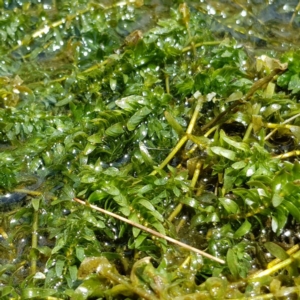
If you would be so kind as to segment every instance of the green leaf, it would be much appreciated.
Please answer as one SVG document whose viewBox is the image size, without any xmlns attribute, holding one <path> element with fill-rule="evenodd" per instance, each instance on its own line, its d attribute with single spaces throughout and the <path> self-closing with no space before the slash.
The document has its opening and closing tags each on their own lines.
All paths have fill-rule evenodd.
<svg viewBox="0 0 300 300">
<path fill-rule="evenodd" d="M 298 126 L 290 126 L 290 130 L 295 137 L 299 142 L 300 139 L 300 127 Z"/>
<path fill-rule="evenodd" d="M 128 201 L 125 195 L 121 193 L 118 193 L 120 194 L 114 196 L 113 198 L 117 204 L 123 207 L 122 210 L 125 215 L 128 215 L 127 211 L 128 207 Z"/>
<path fill-rule="evenodd" d="M 139 224 L 139 222 L 140 224 L 139 219 L 136 213 L 131 213 L 128 218 L 130 220 L 135 223 Z M 133 235 L 135 238 L 140 234 L 141 230 L 138 228 L 133 226 L 132 229 Z"/>
<path fill-rule="evenodd" d="M 102 190 L 97 190 L 95 191 L 89 196 L 88 201 L 92 203 L 93 203 L 97 201 L 99 201 L 103 199 L 108 196 L 108 193 L 107 193 Z"/>
<path fill-rule="evenodd" d="M 211 142 L 212 141 L 208 138 L 204 136 L 200 136 L 190 135 L 189 138 L 190 140 L 201 147 L 207 147 Z"/>
<path fill-rule="evenodd" d="M 161 223 L 155 222 L 151 224 L 156 230 L 162 234 L 166 235 L 165 229 Z"/>
<path fill-rule="evenodd" d="M 90 299 L 91 294 L 92 295 L 96 295 L 100 298 L 103 298 L 100 296 L 104 296 L 105 291 L 105 287 L 101 282 L 100 277 L 99 279 L 98 275 L 94 275 L 81 283 L 76 289 L 74 293 L 71 298 L 71 300 L 83 300 Z"/>
<path fill-rule="evenodd" d="M 289 83 L 288 88 L 290 91 L 291 89 L 293 94 L 294 94 L 299 92 L 300 90 L 300 78 L 298 74 L 296 74 L 292 76 Z"/>
<path fill-rule="evenodd" d="M 40 202 L 41 199 L 39 198 L 33 198 L 31 201 L 33 207 L 35 211 L 38 211 L 39 210 Z"/>
<path fill-rule="evenodd" d="M 63 260 L 57 260 L 55 264 L 55 268 L 56 274 L 59 278 L 61 276 L 64 269 L 65 261 Z"/>
<path fill-rule="evenodd" d="M 110 87 L 112 91 L 116 91 L 115 90 L 117 86 L 117 80 L 111 77 L 110 78 Z"/>
<path fill-rule="evenodd" d="M 105 133 L 109 136 L 113 137 L 117 137 L 125 132 L 123 128 L 123 124 L 119 122 L 120 123 L 117 123 L 113 125 L 106 129 Z"/>
<path fill-rule="evenodd" d="M 83 175 L 81 179 L 81 182 L 84 183 L 93 183 L 97 181 L 97 179 L 94 174 L 86 173 L 88 174 Z M 70 190 L 70 187 L 69 188 Z"/>
<path fill-rule="evenodd" d="M 241 150 L 245 152 L 249 151 L 249 147 L 247 143 L 242 142 L 238 142 L 226 136 L 225 132 L 222 129 L 220 132 L 220 138 L 222 139 L 228 144 L 232 146 L 237 149 Z"/>
<path fill-rule="evenodd" d="M 155 209 L 153 205 L 148 201 L 144 199 L 142 199 L 137 202 L 142 205 L 147 208 L 147 209 L 151 211 L 155 211 Z"/>
<path fill-rule="evenodd" d="M 41 288 L 31 287 L 29 289 L 29 287 L 22 290 L 22 299 L 35 299 L 33 298 L 40 299 L 46 299 L 51 296 L 57 293 L 58 292 L 54 289 Z"/>
<path fill-rule="evenodd" d="M 77 280 L 77 276 L 78 270 L 76 265 L 73 265 L 68 267 L 71 280 L 73 281 L 71 282 L 75 282 Z"/>
<path fill-rule="evenodd" d="M 272 197 L 272 203 L 274 207 L 278 207 L 282 202 L 284 199 L 284 197 L 280 195 L 280 192 L 275 191 Z"/>
<path fill-rule="evenodd" d="M 228 198 L 219 198 L 219 200 L 224 207 L 228 213 L 235 214 L 239 213 L 239 208 L 238 204 L 234 201 Z"/>
<path fill-rule="evenodd" d="M 73 95 L 69 95 L 69 96 L 63 99 L 56 103 L 56 106 L 63 106 L 71 102 L 72 100 L 73 102 Z"/>
<path fill-rule="evenodd" d="M 243 168 L 247 165 L 245 161 L 238 161 L 240 162 L 236 162 L 231 165 L 232 168 L 236 170 L 242 169 Z"/>
<path fill-rule="evenodd" d="M 152 190 L 153 190 L 153 188 L 152 184 L 148 184 L 144 186 L 138 190 L 138 193 L 142 195 L 143 194 L 147 193 Z"/>
<path fill-rule="evenodd" d="M 154 184 L 158 186 L 162 186 L 167 184 L 168 180 L 167 178 L 159 178 L 155 180 L 154 183 Z"/>
<path fill-rule="evenodd" d="M 276 244 L 272 242 L 268 242 L 264 243 L 264 245 L 266 248 L 272 255 L 281 260 L 285 260 L 285 259 L 289 258 L 289 256 L 284 249 L 277 244 Z"/>
<path fill-rule="evenodd" d="M 131 131 L 135 129 L 141 122 L 145 117 L 151 113 L 151 110 L 147 107 L 143 107 L 139 110 L 128 120 L 127 125 L 128 130 Z"/>
<path fill-rule="evenodd" d="M 146 165 L 153 166 L 154 164 L 153 160 L 146 146 L 143 142 L 139 142 L 139 148 L 141 152 L 141 154 L 143 159 L 146 164 Z"/>
<path fill-rule="evenodd" d="M 164 218 L 163 217 L 155 208 L 150 202 L 144 199 L 142 199 L 137 202 L 149 210 L 151 214 L 152 215 L 158 220 L 162 222 L 164 221 Z"/>
<path fill-rule="evenodd" d="M 120 194 L 120 190 L 116 187 L 112 185 L 106 185 L 102 187 L 102 190 L 108 194 L 110 195 L 117 196 Z"/>
<path fill-rule="evenodd" d="M 102 143 L 102 136 L 99 134 L 94 134 L 90 136 L 86 139 L 89 141 L 89 142 L 94 144 L 97 143 Z"/>
<path fill-rule="evenodd" d="M 228 249 L 226 259 L 228 267 L 231 273 L 234 277 L 235 279 L 239 278 L 239 272 L 238 265 L 238 261 L 234 252 L 232 249 Z"/>
<path fill-rule="evenodd" d="M 85 256 L 85 251 L 83 247 L 78 247 L 77 245 L 75 252 L 76 250 L 76 256 L 79 261 L 83 261 L 86 255 Z"/>
<path fill-rule="evenodd" d="M 234 151 L 229 150 L 222 147 L 216 146 L 212 146 L 214 147 L 210 147 L 210 150 L 214 153 L 218 155 L 222 156 L 229 159 L 233 161 L 235 160 L 236 154 Z"/>
<path fill-rule="evenodd" d="M 84 155 L 88 155 L 93 152 L 96 148 L 96 146 L 92 144 L 88 143 L 85 148 L 83 152 Z"/>
<path fill-rule="evenodd" d="M 244 222 L 237 230 L 234 234 L 234 238 L 239 238 L 243 236 L 249 232 L 252 226 L 250 222 L 246 219 Z"/>
<path fill-rule="evenodd" d="M 4 299 L 8 299 L 10 298 L 6 298 L 9 297 L 10 297 L 15 294 L 15 288 L 12 286 L 3 286 L 5 287 L 1 288 L 1 297 L 3 297 Z M 4 296 L 8 296 L 6 297 Z"/>
<path fill-rule="evenodd" d="M 287 222 L 289 213 L 282 207 L 284 206 L 280 206 L 274 213 L 274 214 L 272 217 L 272 228 L 273 232 L 279 233 L 283 229 Z"/>
<path fill-rule="evenodd" d="M 287 209 L 292 216 L 299 222 L 300 222 L 300 212 L 297 206 L 296 206 L 291 202 L 287 200 L 284 200 L 282 203 Z"/>
<path fill-rule="evenodd" d="M 140 247 L 147 237 L 147 235 L 142 233 L 142 234 L 139 235 L 135 241 L 135 248 L 139 249 L 138 248 Z"/>
<path fill-rule="evenodd" d="M 51 254 L 55 254 L 56 253 L 65 246 L 65 242 L 63 238 L 59 238 L 56 242 L 56 244 L 54 248 L 52 249 Z"/>
<path fill-rule="evenodd" d="M 252 115 L 252 119 L 253 129 L 255 133 L 258 133 L 264 125 L 263 123 L 263 119 L 261 115 Z"/>
<path fill-rule="evenodd" d="M 184 204 L 193 208 L 198 208 L 199 206 L 199 200 L 198 202 L 195 198 L 187 197 L 182 197 L 184 198 L 180 199 L 180 202 Z"/>
<path fill-rule="evenodd" d="M 183 135 L 185 133 L 182 127 L 171 114 L 167 111 L 166 110 L 164 114 L 167 121 L 171 126 L 179 135 Z"/>
<path fill-rule="evenodd" d="M 135 111 L 137 106 L 148 104 L 145 98 L 141 96 L 136 95 L 132 95 L 132 96 L 125 97 L 120 99 L 120 100 L 115 101 L 116 105 L 125 110 L 131 112 L 131 111 Z"/>
</svg>

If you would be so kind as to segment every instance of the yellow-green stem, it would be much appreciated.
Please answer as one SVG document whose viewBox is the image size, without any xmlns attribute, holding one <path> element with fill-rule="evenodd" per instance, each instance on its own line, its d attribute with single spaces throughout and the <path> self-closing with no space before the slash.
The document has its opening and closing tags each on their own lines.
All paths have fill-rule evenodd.
<svg viewBox="0 0 300 300">
<path fill-rule="evenodd" d="M 295 245 L 286 251 L 287 254 L 290 255 L 291 255 L 298 251 L 300 247 L 299 244 L 297 244 Z M 271 268 L 280 262 L 282 261 L 278 258 L 277 258 L 273 260 L 269 263 L 268 264 L 267 268 L 269 269 Z"/>
<path fill-rule="evenodd" d="M 159 169 L 163 169 L 170 161 L 176 154 L 188 139 L 187 136 L 188 135 L 184 135 L 179 141 L 175 147 L 167 157 L 160 165 L 158 168 Z M 157 172 L 157 170 L 155 170 L 151 172 L 150 175 L 155 175 Z"/>
<path fill-rule="evenodd" d="M 169 75 L 165 75 L 165 80 L 166 90 L 167 94 L 170 94 L 170 88 L 169 79 Z"/>
<path fill-rule="evenodd" d="M 286 119 L 282 124 L 286 124 L 292 121 L 300 116 L 300 113 L 299 113 L 295 115 L 290 118 Z M 264 139 L 265 141 L 269 139 L 277 130 L 279 128 L 276 128 L 270 132 Z"/>
<path fill-rule="evenodd" d="M 198 162 L 196 165 L 195 171 L 193 175 L 193 177 L 191 183 L 191 188 L 194 188 L 199 177 L 202 164 L 200 163 L 202 162 Z M 172 222 L 177 216 L 181 211 L 183 207 L 183 204 L 181 203 L 180 202 L 168 218 L 168 221 Z"/>
<path fill-rule="evenodd" d="M 282 154 L 272 157 L 274 158 L 283 159 L 295 156 L 300 155 L 300 150 L 295 150 Z"/>
<path fill-rule="evenodd" d="M 183 207 L 183 204 L 181 203 L 179 203 L 168 218 L 168 221 L 171 222 L 172 222 L 181 211 Z"/>
<path fill-rule="evenodd" d="M 198 48 L 202 46 L 211 46 L 218 45 L 222 42 L 218 41 L 209 41 L 211 42 L 206 42 L 198 43 L 193 46 L 196 48 Z M 192 49 L 192 46 L 189 46 L 184 48 L 183 47 L 182 52 L 186 52 Z"/>
<path fill-rule="evenodd" d="M 265 126 L 268 128 L 274 128 L 278 129 L 280 128 L 287 129 L 292 129 L 290 128 L 295 127 L 295 125 L 285 124 L 269 123 L 265 123 Z"/>
<path fill-rule="evenodd" d="M 204 135 L 204 137 L 208 137 L 211 133 L 217 130 L 219 126 L 217 125 L 213 127 L 207 131 Z"/>
<path fill-rule="evenodd" d="M 199 161 L 196 165 L 195 169 L 191 183 L 191 188 L 194 188 L 195 187 L 200 174 L 201 166 L 202 168 L 202 163 L 200 162 Z"/>
<path fill-rule="evenodd" d="M 250 276 L 250 280 L 263 277 L 263 276 L 267 276 L 272 274 L 276 272 L 281 269 L 286 267 L 296 260 L 300 258 L 300 251 L 299 251 L 293 255 L 291 255 L 291 257 L 277 264 L 272 267 L 261 272 L 254 274 L 251 278 Z"/>
<path fill-rule="evenodd" d="M 37 244 L 38 238 L 38 210 L 34 210 L 33 217 L 32 234 L 32 250 L 37 249 L 37 248 L 38 242 Z M 32 253 L 31 264 L 31 274 L 35 274 L 36 273 L 37 257 L 36 253 L 34 252 Z"/>
<path fill-rule="evenodd" d="M 203 104 L 203 96 L 200 96 L 199 98 L 195 109 L 190 122 L 186 132 L 187 134 L 191 134 L 194 127 L 200 110 Z"/>
<path fill-rule="evenodd" d="M 247 141 L 250 135 L 253 128 L 253 125 L 252 121 L 249 125 L 243 138 L 243 142 Z M 261 104 L 257 103 L 254 108 L 253 114 L 256 115 L 259 113 L 261 106 Z"/>
</svg>

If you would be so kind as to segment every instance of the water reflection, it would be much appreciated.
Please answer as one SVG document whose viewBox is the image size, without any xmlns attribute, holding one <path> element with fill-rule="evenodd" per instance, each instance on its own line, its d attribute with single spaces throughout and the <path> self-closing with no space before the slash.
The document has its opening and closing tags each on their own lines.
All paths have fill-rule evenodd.
<svg viewBox="0 0 300 300">
<path fill-rule="evenodd" d="M 257 49 L 261 48 L 280 51 L 281 52 L 299 46 L 300 42 L 298 38 L 298 33 L 300 25 L 300 16 L 299 12 L 300 6 L 298 0 L 286 1 L 279 0 L 273 1 L 250 0 L 246 1 L 241 0 L 230 1 L 224 0 L 218 1 L 214 0 L 202 1 L 194 1 L 192 0 L 188 2 L 196 9 L 206 14 L 211 16 L 213 20 L 212 29 L 220 35 L 230 35 L 245 44 Z"/>
</svg>

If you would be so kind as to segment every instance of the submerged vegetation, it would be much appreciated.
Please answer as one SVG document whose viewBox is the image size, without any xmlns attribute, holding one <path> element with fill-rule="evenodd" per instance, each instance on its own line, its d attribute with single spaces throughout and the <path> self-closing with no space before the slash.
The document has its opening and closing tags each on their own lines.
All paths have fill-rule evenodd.
<svg viewBox="0 0 300 300">
<path fill-rule="evenodd" d="M 269 50 L 258 56 L 237 40 L 243 32 L 225 25 L 193 2 L 170 1 L 165 5 L 154 5 L 149 1 L 56 1 L 2 1 L 0 19 L 0 139 L 0 186 L 1 190 L 0 205 L 1 216 L 0 239 L 0 299 L 208 299 L 298 299 L 300 292 L 299 272 L 300 176 L 299 150 L 300 128 L 300 107 L 298 99 L 300 91 L 300 52 L 291 48 L 282 52 Z M 292 29 L 299 27 L 299 4 L 295 3 L 288 24 Z M 202 255 L 170 242 L 171 238 L 203 251 Z M 95 207 L 125 218 L 129 223 L 99 212 Z M 139 224 L 159 233 L 157 237 L 131 224 Z M 274 38 L 264 40 L 273 44 Z"/>
</svg>

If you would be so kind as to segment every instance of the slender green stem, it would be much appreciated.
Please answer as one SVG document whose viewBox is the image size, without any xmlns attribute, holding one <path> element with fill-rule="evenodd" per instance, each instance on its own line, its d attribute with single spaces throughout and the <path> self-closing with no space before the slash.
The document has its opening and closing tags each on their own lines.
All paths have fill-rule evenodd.
<svg viewBox="0 0 300 300">
<path fill-rule="evenodd" d="M 246 101 L 250 99 L 256 91 L 260 89 L 268 83 L 273 80 L 275 76 L 282 74 L 286 70 L 279 69 L 275 69 L 268 75 L 260 79 L 254 83 L 247 93 L 242 99 L 242 100 Z"/>
<path fill-rule="evenodd" d="M 168 218 L 168 221 L 171 222 L 172 222 L 181 211 L 183 207 L 183 204 L 181 203 L 180 202 L 172 212 Z"/>
<path fill-rule="evenodd" d="M 203 104 L 203 96 L 199 96 L 198 101 L 196 107 L 194 111 L 190 122 L 187 129 L 186 133 L 179 141 L 175 147 L 167 157 L 160 165 L 158 168 L 159 169 L 163 169 L 171 160 L 186 142 L 188 140 L 189 136 L 192 132 L 196 122 L 196 120 Z M 150 175 L 155 175 L 157 172 L 157 170 L 155 170 L 151 172 Z"/>
<path fill-rule="evenodd" d="M 188 140 L 187 135 L 184 135 L 179 141 L 175 147 L 167 157 L 160 165 L 158 168 L 159 169 L 163 169 L 171 160 L 181 148 L 185 143 Z M 157 170 L 155 170 L 151 172 L 150 175 L 155 175 L 157 172 Z"/>
<path fill-rule="evenodd" d="M 286 120 L 282 123 L 280 124 L 286 124 L 292 121 L 300 116 L 300 113 L 297 114 L 290 118 Z M 265 141 L 269 139 L 278 129 L 279 128 L 276 128 L 270 132 L 264 139 Z"/>
<path fill-rule="evenodd" d="M 289 255 L 291 255 L 298 251 L 300 247 L 299 244 L 297 244 L 287 250 L 286 253 Z M 268 269 L 272 268 L 272 267 L 281 262 L 282 261 L 278 258 L 277 258 L 273 260 L 269 263 L 268 264 Z"/>
<path fill-rule="evenodd" d="M 300 9 L 300 2 L 299 0 L 298 4 L 294 10 L 293 14 L 290 20 L 289 25 L 291 26 L 294 21 L 294 20 Z"/>
<path fill-rule="evenodd" d="M 215 126 L 208 130 L 204 135 L 206 137 L 207 137 L 213 132 L 217 130 L 219 126 L 217 126 L 219 125 Z"/>
<path fill-rule="evenodd" d="M 206 124 L 201 128 L 202 132 L 204 132 L 209 128 L 213 126 L 227 114 L 232 111 L 235 107 L 245 102 L 241 101 L 243 100 L 238 100 L 230 106 L 224 111 L 218 114 L 216 117 Z"/>
<path fill-rule="evenodd" d="M 169 75 L 166 74 L 165 77 L 166 92 L 168 94 L 170 94 L 170 86 L 169 79 Z"/>
<path fill-rule="evenodd" d="M 186 132 L 187 134 L 191 134 L 196 122 L 197 118 L 202 106 L 204 101 L 203 96 L 200 96 L 198 99 L 198 101 L 195 109 L 190 122 Z"/>
<path fill-rule="evenodd" d="M 282 154 L 275 156 L 272 158 L 285 159 L 291 157 L 300 155 L 300 150 L 295 150 Z"/>
<path fill-rule="evenodd" d="M 38 191 L 28 190 L 30 189 L 14 189 L 14 192 L 27 194 L 33 196 L 40 196 L 42 193 Z"/>
<path fill-rule="evenodd" d="M 248 140 L 253 128 L 253 123 L 252 121 L 249 125 L 243 138 L 243 142 L 246 142 Z M 261 104 L 260 103 L 256 103 L 255 105 L 253 114 L 256 115 L 259 113 L 261 106 Z"/>
<path fill-rule="evenodd" d="M 265 123 L 265 126 L 268 128 L 274 128 L 279 129 L 281 128 L 290 129 L 294 127 L 299 127 L 294 125 L 289 124 L 285 124 L 281 123 L 282 124 L 272 123 Z"/>
<path fill-rule="evenodd" d="M 211 46 L 218 45 L 222 42 L 218 41 L 211 41 L 209 42 L 203 42 L 195 44 L 194 45 L 195 48 L 198 48 L 202 46 Z M 192 49 L 192 46 L 188 46 L 184 48 L 183 47 L 182 52 L 186 52 Z"/>
<path fill-rule="evenodd" d="M 289 258 L 277 264 L 270 268 L 258 273 L 256 273 L 251 277 L 249 278 L 250 280 L 263 277 L 263 276 L 267 276 L 272 274 L 276 272 L 281 269 L 286 267 L 296 260 L 298 260 L 300 257 L 300 251 L 298 251 Z"/>
<path fill-rule="evenodd" d="M 198 162 L 195 169 L 191 183 L 191 188 L 194 188 L 196 184 L 199 177 L 202 164 L 201 162 Z M 168 221 L 172 222 L 177 216 L 181 211 L 183 207 L 183 204 L 181 203 L 179 203 L 168 218 Z"/>
<path fill-rule="evenodd" d="M 196 185 L 198 178 L 199 178 L 202 165 L 203 164 L 199 161 L 200 162 L 197 162 L 193 176 L 191 183 L 191 187 L 194 188 Z"/>
<path fill-rule="evenodd" d="M 38 245 L 38 210 L 34 210 L 33 215 L 32 235 L 32 249 L 36 249 Z M 37 256 L 35 252 L 32 253 L 31 264 L 31 274 L 35 274 L 36 272 L 37 260 Z"/>
<path fill-rule="evenodd" d="M 105 66 L 110 60 L 110 58 L 108 58 L 103 61 L 99 63 L 97 63 L 94 65 L 83 71 L 82 73 L 88 73 L 95 70 L 99 69 L 101 67 Z"/>
</svg>

